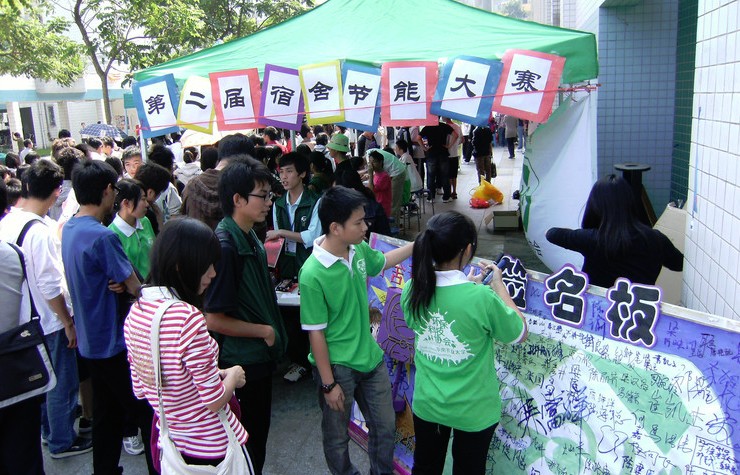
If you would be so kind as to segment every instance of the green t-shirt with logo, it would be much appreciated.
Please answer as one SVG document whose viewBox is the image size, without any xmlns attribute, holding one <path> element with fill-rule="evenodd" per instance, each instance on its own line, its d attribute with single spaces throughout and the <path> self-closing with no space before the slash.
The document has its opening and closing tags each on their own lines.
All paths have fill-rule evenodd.
<svg viewBox="0 0 740 475">
<path fill-rule="evenodd" d="M 350 253 L 351 264 L 346 260 L 333 257 L 318 244 L 321 239 L 314 245 L 312 254 L 305 262 L 299 274 L 300 295 L 301 299 L 300 316 L 303 330 L 323 330 L 327 344 L 331 364 L 339 364 L 361 372 L 369 372 L 381 363 L 383 353 L 371 334 L 367 288 L 367 276 L 379 275 L 385 265 L 385 258 L 384 254 L 371 248 L 366 242 L 354 246 L 354 254 Z M 308 360 L 313 364 L 317 364 L 311 352 Z M 327 265 L 333 258 L 333 263 Z"/>
<path fill-rule="evenodd" d="M 421 419 L 469 432 L 476 432 L 489 427 L 499 421 L 501 413 L 501 400 L 499 392 L 499 383 L 494 364 L 494 341 L 509 343 L 519 340 L 524 330 L 523 322 L 516 312 L 505 305 L 489 286 L 477 284 L 466 280 L 464 274 L 460 273 L 448 285 L 440 286 L 439 282 L 429 306 L 419 318 L 412 318 L 410 310 L 410 293 L 414 280 L 408 281 L 403 290 L 401 300 L 406 322 L 415 333 L 415 357 L 416 372 L 412 411 Z"/>
</svg>

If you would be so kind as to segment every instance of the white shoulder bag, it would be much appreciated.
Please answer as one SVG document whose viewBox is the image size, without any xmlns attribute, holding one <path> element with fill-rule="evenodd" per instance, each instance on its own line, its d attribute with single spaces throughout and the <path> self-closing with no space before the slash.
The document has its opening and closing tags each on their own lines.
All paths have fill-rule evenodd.
<svg viewBox="0 0 740 475">
<path fill-rule="evenodd" d="M 158 308 L 154 315 L 151 326 L 150 341 L 159 405 L 158 409 L 160 425 L 159 443 L 161 448 L 161 475 L 203 475 L 207 474 L 226 475 L 253 475 L 253 469 L 248 454 L 245 449 L 238 441 L 234 432 L 229 423 L 224 409 L 219 410 L 218 416 L 228 436 L 229 441 L 224 460 L 218 466 L 198 465 L 190 465 L 185 462 L 170 436 L 163 403 L 162 390 L 162 377 L 160 365 L 159 338 L 161 318 L 169 307 L 180 301 L 171 299 L 163 302 Z"/>
</svg>

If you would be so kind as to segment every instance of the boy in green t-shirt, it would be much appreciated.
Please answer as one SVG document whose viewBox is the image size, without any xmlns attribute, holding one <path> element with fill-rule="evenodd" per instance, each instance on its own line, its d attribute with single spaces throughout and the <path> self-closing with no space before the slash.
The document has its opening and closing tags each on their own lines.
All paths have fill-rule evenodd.
<svg viewBox="0 0 740 475">
<path fill-rule="evenodd" d="M 301 298 L 301 323 L 304 330 L 308 331 L 311 348 L 309 359 L 314 366 L 314 379 L 319 387 L 324 452 L 328 467 L 332 474 L 359 473 L 349 459 L 347 430 L 353 401 L 356 400 L 370 428 L 368 450 L 372 474 L 393 473 L 393 454 L 395 421 L 388 374 L 383 363 L 383 353 L 371 335 L 367 287 L 367 275 L 378 275 L 383 271 L 400 263 L 411 255 L 412 245 L 407 245 L 384 254 L 373 249 L 363 240 L 367 229 L 364 210 L 365 198 L 357 191 L 338 186 L 328 190 L 320 201 L 318 214 L 324 235 L 315 241 L 312 254 L 306 261 L 299 274 Z"/>
</svg>

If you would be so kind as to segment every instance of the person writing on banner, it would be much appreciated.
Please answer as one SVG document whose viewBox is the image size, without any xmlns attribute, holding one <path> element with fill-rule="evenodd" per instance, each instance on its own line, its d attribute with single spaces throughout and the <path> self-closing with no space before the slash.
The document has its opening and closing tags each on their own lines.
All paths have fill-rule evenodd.
<svg viewBox="0 0 740 475">
<path fill-rule="evenodd" d="M 216 274 L 214 267 L 221 255 L 220 244 L 213 231 L 205 224 L 195 219 L 182 217 L 168 222 L 154 243 L 151 255 L 151 271 L 141 291 L 141 296 L 133 305 L 124 325 L 124 336 L 128 352 L 134 393 L 139 398 L 145 398 L 155 411 L 159 411 L 159 398 L 154 378 L 150 334 L 155 313 L 166 300 L 176 301 L 164 311 L 161 319 L 159 341 L 162 381 L 163 407 L 171 440 L 186 464 L 216 466 L 224 460 L 229 444 L 228 431 L 232 431 L 239 446 L 239 455 L 245 458 L 243 445 L 247 442 L 248 434 L 227 403 L 236 389 L 245 386 L 245 374 L 241 366 L 236 365 L 220 370 L 218 366 L 219 349 L 217 343 L 209 334 L 204 316 L 198 308 L 202 303 L 202 295 Z M 217 414 L 223 408 L 225 412 L 227 428 Z M 161 431 L 161 415 L 158 426 Z"/>
<path fill-rule="evenodd" d="M 681 271 L 683 267 L 683 256 L 665 235 L 641 222 L 636 213 L 636 202 L 630 184 L 623 178 L 611 174 L 595 182 L 589 195 L 580 229 L 571 229 L 554 227 L 548 230 L 546 237 L 548 241 L 558 246 L 580 253 L 584 256 L 583 272 L 588 274 L 590 284 L 607 288 L 612 287 L 617 278 L 624 277 L 635 283 L 654 285 L 663 266 L 675 271 Z"/>
<path fill-rule="evenodd" d="M 412 278 L 403 289 L 401 302 L 406 322 L 415 334 L 415 389 L 412 409 L 416 441 L 414 456 L 413 474 L 442 474 L 450 433 L 454 431 L 452 450 L 454 474 L 484 475 L 489 446 L 501 416 L 501 401 L 494 361 L 494 342 L 521 343 L 528 337 L 526 320 L 509 295 L 502 278 L 501 270 L 493 264 L 486 265 L 485 271 L 494 273 L 490 285 L 481 285 L 483 273 L 474 274 L 473 267 L 467 277 L 462 271 L 476 252 L 477 230 L 470 217 L 451 211 L 431 217 L 427 229 L 417 236 L 413 246 L 412 265 Z"/>
</svg>

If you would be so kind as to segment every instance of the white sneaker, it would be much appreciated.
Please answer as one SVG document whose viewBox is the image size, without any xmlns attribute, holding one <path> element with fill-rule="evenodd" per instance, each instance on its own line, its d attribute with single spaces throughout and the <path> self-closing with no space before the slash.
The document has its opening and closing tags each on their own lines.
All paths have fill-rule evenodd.
<svg viewBox="0 0 740 475">
<path fill-rule="evenodd" d="M 128 454 L 133 455 L 139 455 L 143 453 L 145 449 L 143 443 L 137 434 L 136 436 L 124 437 L 123 442 L 124 449 Z"/>
<path fill-rule="evenodd" d="M 289 382 L 294 383 L 298 381 L 304 377 L 307 373 L 307 369 L 297 364 L 293 363 L 289 367 L 288 371 L 286 373 L 283 377 L 285 381 Z"/>
</svg>

